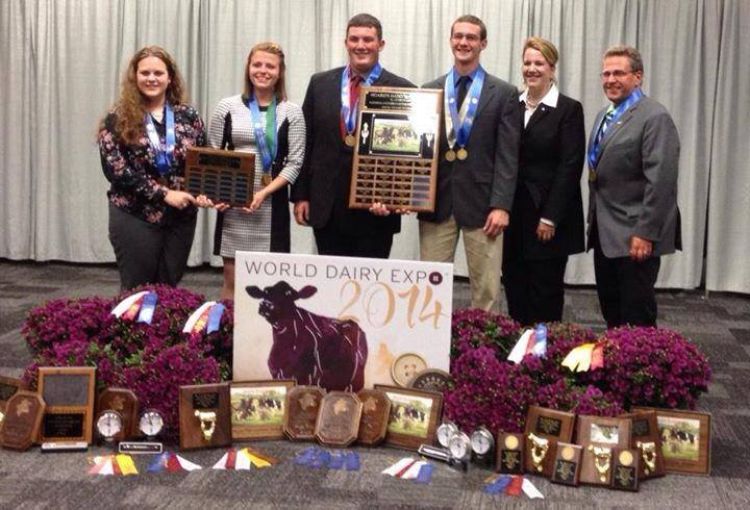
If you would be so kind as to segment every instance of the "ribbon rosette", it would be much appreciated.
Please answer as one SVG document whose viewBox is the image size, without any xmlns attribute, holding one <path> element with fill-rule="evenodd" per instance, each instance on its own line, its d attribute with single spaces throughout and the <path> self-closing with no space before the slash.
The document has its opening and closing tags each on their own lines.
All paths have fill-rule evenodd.
<svg viewBox="0 0 750 510">
<path fill-rule="evenodd" d="M 224 305 L 215 301 L 209 301 L 204 303 L 191 314 L 187 320 L 183 328 L 183 333 L 194 334 L 200 333 L 205 329 L 207 334 L 218 331 L 221 318 L 225 309 Z"/>
<path fill-rule="evenodd" d="M 135 322 L 151 323 L 158 298 L 157 294 L 152 291 L 141 291 L 125 298 L 113 308 L 111 314 L 118 318 L 127 321 L 137 320 Z"/>
<path fill-rule="evenodd" d="M 593 343 L 586 343 L 578 346 L 572 349 L 563 360 L 561 364 L 574 372 L 585 372 L 591 370 L 595 370 L 603 367 L 603 354 L 604 342 L 600 342 Z"/>
</svg>

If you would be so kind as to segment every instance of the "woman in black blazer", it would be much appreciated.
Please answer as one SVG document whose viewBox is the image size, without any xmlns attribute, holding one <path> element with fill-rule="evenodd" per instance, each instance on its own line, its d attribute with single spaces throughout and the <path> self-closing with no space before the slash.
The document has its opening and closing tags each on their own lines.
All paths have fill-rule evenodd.
<svg viewBox="0 0 750 510">
<path fill-rule="evenodd" d="M 561 320 L 564 300 L 564 276 L 568 255 L 584 251 L 584 225 L 580 183 L 585 151 L 584 119 L 581 103 L 559 93 L 554 80 L 558 53 L 553 43 L 533 36 L 524 44 L 522 72 L 526 89 L 520 96 L 519 119 L 523 127 L 519 163 L 519 174 L 509 226 L 504 235 L 503 280 L 510 316 L 523 325 Z"/>
</svg>

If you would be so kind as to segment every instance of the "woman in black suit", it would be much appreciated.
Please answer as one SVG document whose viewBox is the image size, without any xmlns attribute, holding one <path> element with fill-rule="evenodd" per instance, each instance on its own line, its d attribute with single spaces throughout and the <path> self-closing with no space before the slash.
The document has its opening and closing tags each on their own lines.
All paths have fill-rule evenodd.
<svg viewBox="0 0 750 510">
<path fill-rule="evenodd" d="M 509 226 L 504 235 L 503 280 L 510 316 L 523 325 L 561 320 L 564 300 L 564 277 L 568 255 L 584 251 L 584 225 L 580 183 L 585 151 L 585 140 L 583 111 L 581 103 L 559 93 L 554 80 L 558 53 L 553 43 L 537 37 L 531 37 L 524 44 L 522 72 L 526 88 L 520 96 L 519 122 L 523 125 L 519 163 L 519 174 Z"/>
</svg>

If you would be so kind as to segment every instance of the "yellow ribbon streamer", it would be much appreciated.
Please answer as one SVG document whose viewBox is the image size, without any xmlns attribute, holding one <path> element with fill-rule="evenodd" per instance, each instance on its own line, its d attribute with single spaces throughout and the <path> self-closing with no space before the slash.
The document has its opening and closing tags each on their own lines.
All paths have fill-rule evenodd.
<svg viewBox="0 0 750 510">
<path fill-rule="evenodd" d="M 254 467 L 259 468 L 263 468 L 270 467 L 272 464 L 264 459 L 252 454 L 245 448 L 239 451 L 248 458 Z"/>
<path fill-rule="evenodd" d="M 116 461 L 118 465 L 123 476 L 132 475 L 137 475 L 138 473 L 137 469 L 131 455 L 121 454 L 116 455 Z"/>
<path fill-rule="evenodd" d="M 562 362 L 562 366 L 569 368 L 572 372 L 584 372 L 589 370 L 593 351 L 596 345 L 595 343 L 587 343 L 576 347 L 571 350 Z"/>
</svg>

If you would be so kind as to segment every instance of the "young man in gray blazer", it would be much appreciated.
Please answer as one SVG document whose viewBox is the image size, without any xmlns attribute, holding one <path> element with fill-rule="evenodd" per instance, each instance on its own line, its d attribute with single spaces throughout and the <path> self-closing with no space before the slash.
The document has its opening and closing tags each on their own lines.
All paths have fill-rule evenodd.
<svg viewBox="0 0 750 510">
<path fill-rule="evenodd" d="M 593 247 L 597 290 L 602 312 L 609 328 L 625 325 L 656 326 L 657 310 L 654 287 L 660 265 L 660 256 L 672 253 L 681 248 L 680 219 L 677 204 L 677 183 L 680 146 L 678 132 L 670 115 L 663 105 L 645 96 L 640 88 L 644 73 L 641 55 L 634 47 L 614 46 L 605 52 L 601 77 L 604 93 L 612 104 L 598 113 L 590 138 L 588 154 L 589 174 L 589 249 Z"/>
<path fill-rule="evenodd" d="M 423 88 L 438 88 L 444 91 L 443 131 L 440 142 L 436 206 L 434 213 L 420 213 L 420 256 L 422 260 L 452 262 L 460 233 L 462 231 L 469 271 L 472 307 L 495 311 L 499 310 L 502 251 L 502 231 L 507 227 L 517 179 L 520 133 L 517 88 L 485 72 L 480 63 L 480 55 L 487 45 L 487 32 L 484 23 L 473 15 L 464 15 L 455 20 L 451 28 L 450 44 L 454 57 L 454 65 L 448 73 L 427 84 Z"/>
</svg>

